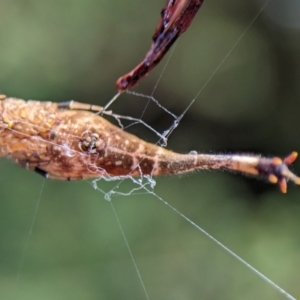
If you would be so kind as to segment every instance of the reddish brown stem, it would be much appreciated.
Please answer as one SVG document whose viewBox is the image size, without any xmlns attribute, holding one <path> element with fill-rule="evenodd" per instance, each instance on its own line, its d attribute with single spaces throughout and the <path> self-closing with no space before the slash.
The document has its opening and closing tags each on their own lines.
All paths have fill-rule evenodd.
<svg viewBox="0 0 300 300">
<path fill-rule="evenodd" d="M 116 83 L 116 87 L 119 92 L 122 92 L 133 87 L 138 84 L 141 79 L 148 75 L 148 74 L 161 60 L 172 45 L 183 32 L 187 30 L 196 14 L 201 6 L 204 0 L 168 0 L 166 5 L 161 13 L 161 17 L 153 37 L 153 42 L 143 61 L 130 72 L 119 78 Z"/>
</svg>

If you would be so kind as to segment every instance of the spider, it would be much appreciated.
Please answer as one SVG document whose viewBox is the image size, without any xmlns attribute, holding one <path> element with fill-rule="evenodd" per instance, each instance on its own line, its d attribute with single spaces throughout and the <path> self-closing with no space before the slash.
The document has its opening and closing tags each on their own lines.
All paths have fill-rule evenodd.
<svg viewBox="0 0 300 300">
<path fill-rule="evenodd" d="M 34 171 L 47 178 L 66 180 L 76 180 L 94 178 L 101 176 L 112 176 L 175 175 L 191 172 L 197 170 L 222 170 L 233 171 L 265 178 L 272 183 L 277 183 L 284 194 L 287 190 L 287 181 L 290 180 L 299 185 L 300 179 L 289 170 L 288 166 L 294 162 L 297 157 L 297 153 L 293 152 L 284 159 L 276 157 L 268 158 L 257 155 L 233 154 L 198 154 L 195 150 L 187 154 L 179 154 L 143 140 L 112 124 L 94 111 L 112 115 L 112 112 L 103 112 L 103 107 L 71 101 L 60 103 L 33 101 L 26 101 L 0 95 L 0 156 L 5 156 L 21 166 Z"/>
</svg>

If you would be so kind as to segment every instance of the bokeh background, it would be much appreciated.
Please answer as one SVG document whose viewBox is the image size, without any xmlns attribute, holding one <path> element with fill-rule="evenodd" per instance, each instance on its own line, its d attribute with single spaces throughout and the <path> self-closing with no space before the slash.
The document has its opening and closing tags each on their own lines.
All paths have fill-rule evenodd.
<svg viewBox="0 0 300 300">
<path fill-rule="evenodd" d="M 283 156 L 294 150 L 300 151 L 299 127 L 300 102 L 300 5 L 297 0 L 283 1 L 271 0 L 233 50 L 235 44 L 263 6 L 266 1 L 206 0 L 189 30 L 179 39 L 168 63 L 166 58 L 134 91 L 148 95 L 153 93 L 158 102 L 179 116 L 202 89 L 206 85 L 169 139 L 168 148 L 185 153 L 192 150 L 217 153 L 244 152 Z M 88 182 L 57 182 L 45 180 L 35 174 L 15 166 L 4 158 L 0 163 L 0 299 L 147 299 L 135 269 L 110 202 Z M 58 101 L 74 100 L 103 105 L 116 93 L 114 83 L 118 77 L 129 71 L 145 56 L 165 0 L 81 0 L 47 1 L 0 0 L 0 92 L 19 98 Z M 300 297 L 300 233 L 300 189 L 291 184 L 287 195 L 280 194 L 277 187 L 258 180 L 230 174 L 202 172 L 183 177 L 157 178 L 154 192 L 239 255 L 252 265 L 295 297 Z M 112 204 L 121 223 L 150 299 L 286 299 L 281 294 L 216 245 L 180 216 L 153 195 L 142 191 L 129 196 L 112 197 Z M 147 107 L 147 99 L 123 94 L 111 108 L 118 113 L 139 118 L 144 111 L 143 120 L 161 132 L 169 128 L 175 120 L 151 102 Z M 141 125 L 129 127 L 130 131 L 149 141 L 156 142 L 158 137 Z M 119 182 L 106 182 L 102 180 L 97 182 L 99 189 L 110 191 Z M 117 191 L 129 191 L 136 186 L 129 180 L 121 183 Z M 294 164 L 295 172 L 300 173 L 300 162 Z M 215 71 L 231 49 L 232 51 L 220 68 Z"/>
</svg>

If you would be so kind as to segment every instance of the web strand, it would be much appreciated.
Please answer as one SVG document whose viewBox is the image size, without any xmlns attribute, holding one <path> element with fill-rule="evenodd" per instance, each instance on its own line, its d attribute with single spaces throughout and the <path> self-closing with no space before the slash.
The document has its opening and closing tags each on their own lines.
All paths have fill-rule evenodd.
<svg viewBox="0 0 300 300">
<path fill-rule="evenodd" d="M 222 249 L 247 268 L 277 291 L 278 292 L 285 296 L 286 299 L 293 300 L 297 300 L 294 297 L 266 276 L 255 268 L 250 264 L 248 263 L 234 252 L 227 247 L 218 240 L 211 235 L 201 227 L 186 216 L 180 212 L 173 206 L 171 205 L 156 194 L 151 191 L 148 192 L 152 194 L 153 195 L 164 204 L 174 211 L 177 214 L 184 219 L 190 224 L 212 241 Z"/>
<path fill-rule="evenodd" d="M 224 57 L 212 73 L 211 75 L 204 84 L 197 94 L 196 93 L 195 99 L 197 99 L 203 91 L 213 78 L 219 70 L 224 63 L 232 53 L 237 46 L 255 22 L 257 19 L 267 6 L 271 0 L 267 0 L 262 7 L 258 12 L 253 19 L 245 29 L 241 35 L 237 40 L 232 47 Z"/>
<path fill-rule="evenodd" d="M 140 282 L 144 292 L 145 296 L 147 300 L 150 300 L 148 293 L 143 280 L 137 264 L 130 246 L 126 236 L 122 225 L 116 211 L 112 201 L 110 201 L 111 208 L 113 212 L 116 219 L 117 223 L 122 235 L 127 248 L 131 258 L 133 264 Z"/>
<path fill-rule="evenodd" d="M 37 202 L 35 208 L 31 223 L 26 241 L 22 253 L 23 253 L 20 261 L 14 286 L 14 292 L 12 293 L 16 294 L 18 287 L 18 285 L 22 271 L 22 270 L 24 266 L 26 255 L 28 251 L 30 240 L 32 235 L 33 229 L 36 219 L 38 211 L 38 210 L 44 189 L 45 185 L 45 179 L 43 179 L 40 191 Z"/>
</svg>

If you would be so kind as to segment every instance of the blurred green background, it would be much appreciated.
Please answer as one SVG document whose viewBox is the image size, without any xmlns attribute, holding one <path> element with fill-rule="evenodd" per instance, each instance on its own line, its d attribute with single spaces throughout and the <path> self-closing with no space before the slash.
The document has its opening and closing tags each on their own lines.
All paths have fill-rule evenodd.
<svg viewBox="0 0 300 300">
<path fill-rule="evenodd" d="M 88 182 L 57 182 L 45 180 L 2 159 L 0 177 L 0 299 L 147 299 L 123 238 L 110 202 Z M 0 93 L 27 99 L 62 101 L 73 99 L 84 102 L 103 105 L 116 93 L 114 85 L 117 78 L 130 70 L 143 58 L 151 43 L 151 39 L 165 0 L 82 0 L 46 1 L 0 0 Z M 283 156 L 294 150 L 300 151 L 299 127 L 300 123 L 300 50 L 300 9 L 298 1 L 271 0 L 198 97 L 169 139 L 168 148 L 185 153 L 194 150 L 205 152 L 244 152 Z M 156 178 L 155 193 L 173 206 L 295 297 L 300 297 L 300 238 L 299 233 L 300 189 L 290 184 L 287 196 L 280 194 L 277 187 L 258 180 L 230 174 L 204 172 L 182 177 Z M 139 190 L 131 196 L 112 197 L 112 202 L 121 223 L 150 299 L 285 299 L 282 295 L 215 244 L 156 197 Z M 264 5 L 264 1 L 206 0 L 189 30 L 179 39 L 164 72 L 167 58 L 136 88 L 136 92 L 154 96 L 162 105 L 179 116 L 195 97 Z M 147 99 L 123 94 L 111 108 L 117 113 L 140 118 L 147 104 Z M 169 128 L 175 120 L 151 102 L 146 108 L 143 120 L 161 132 Z M 116 191 L 127 192 L 138 186 L 130 182 L 107 182 L 97 181 L 98 188 L 107 192 L 118 184 Z M 147 140 L 157 142 L 157 136 L 140 125 L 129 127 L 130 131 Z M 300 174 L 300 162 L 293 167 Z M 32 235 L 29 229 L 33 221 Z M 36 219 L 32 221 L 37 208 Z"/>
</svg>

